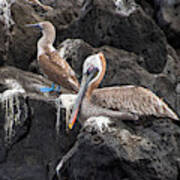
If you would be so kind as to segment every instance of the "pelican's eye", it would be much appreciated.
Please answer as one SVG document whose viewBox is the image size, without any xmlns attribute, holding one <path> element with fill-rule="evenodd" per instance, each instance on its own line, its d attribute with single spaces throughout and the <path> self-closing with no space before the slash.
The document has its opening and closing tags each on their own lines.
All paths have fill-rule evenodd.
<svg viewBox="0 0 180 180">
<path fill-rule="evenodd" d="M 93 66 L 92 64 L 88 69 L 87 71 L 87 75 L 90 76 L 92 77 L 90 78 L 92 78 L 96 77 L 99 71 L 99 69 L 98 68 Z"/>
<path fill-rule="evenodd" d="M 87 75 L 91 74 L 94 68 L 93 64 L 92 66 L 91 64 L 87 70 Z"/>
<path fill-rule="evenodd" d="M 99 70 L 96 66 L 94 69 L 95 74 L 94 72 L 94 76 L 96 76 L 98 74 Z"/>
<path fill-rule="evenodd" d="M 43 31 L 43 27 L 44 26 L 40 25 L 39 26 L 40 31 Z"/>
</svg>

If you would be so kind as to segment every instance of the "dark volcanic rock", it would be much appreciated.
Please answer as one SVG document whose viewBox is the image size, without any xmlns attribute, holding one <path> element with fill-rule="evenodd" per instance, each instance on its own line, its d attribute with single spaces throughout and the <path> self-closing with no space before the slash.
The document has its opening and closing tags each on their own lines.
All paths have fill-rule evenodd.
<svg viewBox="0 0 180 180">
<path fill-rule="evenodd" d="M 28 29 L 25 25 L 25 24 L 42 21 L 43 19 L 34 12 L 33 8 L 31 8 L 28 4 L 21 1 L 17 1 L 16 3 L 12 5 L 11 9 L 12 15 L 12 17 L 15 23 L 11 31 L 11 39 L 9 47 L 8 58 L 7 56 L 6 64 L 15 66 L 16 67 L 26 70 L 28 69 L 28 67 L 35 55 L 36 49 L 36 42 L 37 38 L 39 35 L 38 31 L 30 29 Z"/>
<path fill-rule="evenodd" d="M 21 179 L 50 179 L 54 173 L 55 164 L 65 151 L 66 152 L 74 140 L 75 135 L 78 131 L 74 131 L 67 136 L 65 130 L 65 126 L 60 125 L 60 132 L 56 131 L 57 110 L 56 99 L 57 95 L 41 94 L 38 89 L 42 86 L 46 86 L 51 83 L 42 77 L 31 73 L 22 71 L 12 67 L 1 67 L 0 72 L 1 76 L 0 83 L 1 87 L 0 100 L 0 162 L 0 179 L 20 180 Z"/>
<path fill-rule="evenodd" d="M 145 86 L 151 89 L 154 82 L 154 76 L 148 72 L 144 69 L 138 64 L 139 62 L 143 64 L 144 60 L 143 58 L 133 53 L 125 51 L 126 50 L 121 50 L 107 46 L 104 46 L 98 49 L 98 50 L 103 52 L 104 53 L 107 60 L 107 70 L 104 81 L 102 82 L 104 87 L 105 86 L 124 85 L 130 84 L 135 85 L 141 86 Z"/>
<path fill-rule="evenodd" d="M 10 67 L 5 67 L 0 69 L 2 73 L 0 101 L 0 153 L 0 179 L 8 179 L 12 180 L 27 179 L 36 179 L 40 178 L 47 179 L 58 179 L 54 175 L 57 164 L 71 148 L 74 142 L 73 150 L 70 157 L 64 163 L 63 169 L 60 172 L 61 179 L 109 179 L 122 179 L 137 180 L 146 179 L 169 180 L 177 179 L 178 175 L 178 171 L 177 160 L 180 156 L 179 151 L 180 145 L 177 140 L 180 135 L 179 127 L 167 119 L 158 119 L 151 117 L 145 119 L 141 118 L 138 122 L 113 120 L 111 126 L 104 124 L 100 128 L 98 124 L 91 121 L 85 125 L 76 142 L 75 140 L 79 128 L 78 126 L 72 131 L 67 134 L 65 130 L 64 121 L 65 115 L 61 109 L 60 131 L 58 133 L 56 128 L 57 118 L 57 106 L 54 96 L 45 97 L 36 92 L 37 85 L 42 85 L 49 84 L 42 77 Z M 121 51 L 122 55 L 124 62 L 127 52 Z M 112 54 L 117 52 L 115 49 Z"/>
<path fill-rule="evenodd" d="M 166 43 L 165 37 L 160 29 L 154 22 L 154 21 L 145 14 L 142 9 L 138 8 L 131 15 L 126 17 L 122 16 L 116 12 L 113 8 L 112 4 L 108 4 L 107 0 L 103 0 L 99 1 L 97 0 L 91 7 L 87 12 L 82 12 L 83 14 L 80 18 L 70 24 L 68 27 L 58 28 L 58 33 L 61 35 L 57 38 L 61 40 L 65 38 L 80 38 L 84 40 L 92 45 L 96 47 L 102 46 L 104 44 L 113 46 L 117 48 L 122 48 L 131 52 L 134 52 L 144 57 L 145 62 L 144 66 L 149 72 L 158 73 L 162 71 L 166 62 L 166 58 L 167 54 L 165 45 Z"/>
<path fill-rule="evenodd" d="M 139 4 L 145 12 L 145 13 L 151 17 L 152 18 L 154 18 L 155 10 L 156 9 L 152 7 L 155 7 L 153 5 L 153 1 L 151 0 L 135 0 L 137 4 Z"/>
<path fill-rule="evenodd" d="M 8 35 L 4 32 L 6 32 L 6 30 L 3 23 L 1 22 L 0 21 L 0 26 L 1 32 L 4 36 L 1 35 L 0 37 L 0 41 L 2 45 L 0 47 L 0 66 L 2 66 L 3 65 L 7 55 L 8 45 Z"/>
<path fill-rule="evenodd" d="M 60 170 L 61 178 L 59 179 L 83 179 L 90 180 L 88 179 L 121 180 L 143 180 L 145 179 L 150 180 L 154 179 L 159 180 L 172 180 L 177 179 L 179 175 L 177 163 L 177 159 L 179 158 L 179 152 L 180 144 L 177 142 L 180 135 L 180 128 L 167 119 L 159 119 L 149 118 L 145 120 L 142 119 L 139 125 L 133 122 L 121 122 L 117 120 L 113 121 L 113 125 L 105 126 L 102 132 L 96 131 L 92 128 L 97 128 L 98 124 L 94 123 L 91 117 L 91 123 L 89 123 L 80 134 L 73 149 L 73 152 L 68 160 L 64 164 L 63 169 Z"/>
<path fill-rule="evenodd" d="M 36 57 L 36 43 L 39 32 L 24 27 L 25 24 L 46 20 L 50 20 L 57 28 L 57 41 L 58 43 L 67 38 L 81 38 L 95 47 L 103 46 L 104 44 L 119 48 L 141 55 L 144 59 L 145 64 L 140 64 L 150 72 L 157 73 L 162 72 L 167 59 L 166 44 L 165 36 L 159 28 L 150 17 L 147 16 L 140 7 L 139 7 L 128 16 L 124 16 L 116 12 L 113 2 L 105 0 L 95 0 L 93 4 L 89 3 L 88 8 L 82 7 L 80 8 L 80 2 L 59 2 L 57 6 L 53 11 L 45 13 L 40 13 L 36 11 L 27 3 L 17 0 L 18 1 L 11 6 L 11 12 L 14 23 L 9 31 L 11 37 L 8 41 L 8 50 L 6 59 L 6 63 L 27 70 L 29 65 Z M 2 51 L 4 51 L 4 47 L 2 47 Z"/>
<path fill-rule="evenodd" d="M 165 33 L 169 43 L 174 47 L 176 48 L 180 47 L 179 39 L 180 39 L 180 1 L 178 0 L 154 0 L 154 4 L 156 9 L 155 14 L 156 12 L 156 18 L 157 22 L 162 29 Z"/>
<path fill-rule="evenodd" d="M 139 85 L 148 87 L 152 88 L 154 80 L 154 76 L 142 68 L 139 64 L 139 63 L 143 64 L 145 60 L 141 57 L 133 53 L 108 46 L 103 46 L 99 48 L 94 48 L 82 40 L 78 39 L 69 39 L 61 43 L 61 44 L 59 48 L 59 54 L 71 64 L 73 68 L 78 74 L 81 80 L 82 70 L 82 66 L 85 59 L 91 54 L 99 52 L 103 52 L 105 55 L 107 62 L 107 67 L 106 74 L 103 81 L 101 82 L 102 86 L 109 86 L 127 84 Z"/>
</svg>

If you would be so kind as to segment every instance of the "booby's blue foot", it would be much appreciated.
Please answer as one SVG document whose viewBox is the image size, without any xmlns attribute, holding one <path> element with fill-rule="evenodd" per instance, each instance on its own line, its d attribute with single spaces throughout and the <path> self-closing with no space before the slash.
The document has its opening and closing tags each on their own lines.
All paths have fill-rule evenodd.
<svg viewBox="0 0 180 180">
<path fill-rule="evenodd" d="M 43 93 L 50 92 L 54 90 L 50 87 L 42 87 L 44 88 L 40 88 L 40 91 Z"/>
<path fill-rule="evenodd" d="M 55 88 L 55 84 L 53 82 L 51 87 L 44 87 L 40 88 L 40 90 L 42 93 L 51 92 L 53 91 L 60 92 L 60 86 L 57 86 L 57 88 Z"/>
</svg>

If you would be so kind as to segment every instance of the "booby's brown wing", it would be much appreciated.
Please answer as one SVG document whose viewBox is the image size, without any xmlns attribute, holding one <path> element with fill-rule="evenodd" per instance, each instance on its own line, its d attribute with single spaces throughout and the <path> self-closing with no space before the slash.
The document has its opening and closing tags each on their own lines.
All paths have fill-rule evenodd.
<svg viewBox="0 0 180 180">
<path fill-rule="evenodd" d="M 104 108 L 106 108 L 117 111 L 125 111 L 134 113 L 138 115 L 153 115 L 159 117 L 168 117 L 175 120 L 179 120 L 178 116 L 171 110 L 165 102 L 164 102 L 152 92 L 149 90 L 142 87 L 130 86 L 120 86 L 122 87 L 117 87 L 103 88 L 94 90 L 92 95 L 91 102 L 92 103 L 96 104 Z"/>
<path fill-rule="evenodd" d="M 59 54 L 55 51 L 54 52 L 50 52 L 39 56 L 38 61 L 40 67 L 45 75 L 52 81 L 70 90 L 77 92 L 79 88 L 79 83 L 76 77 L 74 72 L 68 64 L 64 59 L 60 58 Z"/>
</svg>

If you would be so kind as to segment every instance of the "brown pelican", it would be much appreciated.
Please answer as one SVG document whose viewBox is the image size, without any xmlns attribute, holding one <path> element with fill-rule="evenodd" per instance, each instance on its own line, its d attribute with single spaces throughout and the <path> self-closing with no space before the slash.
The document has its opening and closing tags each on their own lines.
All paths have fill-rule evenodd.
<svg viewBox="0 0 180 180">
<path fill-rule="evenodd" d="M 42 32 L 43 36 L 40 39 L 37 44 L 38 51 L 37 60 L 38 58 L 38 63 L 43 74 L 49 78 L 52 81 L 60 85 L 69 90 L 76 92 L 78 92 L 79 87 L 79 83 L 76 77 L 75 73 L 70 66 L 65 60 L 61 58 L 56 50 L 53 46 L 53 45 L 55 38 L 55 29 L 53 25 L 49 22 L 48 21 L 44 21 L 36 24 L 29 24 L 25 26 L 30 27 L 35 27 L 39 28 Z M 53 84 L 52 88 L 41 88 L 41 91 L 44 92 L 54 90 L 54 86 Z"/>
<path fill-rule="evenodd" d="M 83 68 L 83 76 L 78 96 L 74 105 L 73 104 L 73 109 L 70 120 L 68 125 L 71 130 L 79 114 L 80 121 L 82 122 L 92 116 L 97 116 L 118 117 L 122 119 L 136 119 L 136 116 L 133 117 L 133 114 L 138 116 L 147 115 L 153 115 L 157 117 L 167 117 L 175 120 L 179 120 L 178 116 L 170 109 L 166 103 L 149 90 L 145 88 L 131 85 L 122 86 L 118 87 L 114 87 L 102 88 L 96 89 L 102 80 L 104 76 L 106 69 L 106 61 L 103 53 L 98 53 L 87 58 L 84 63 Z"/>
</svg>

